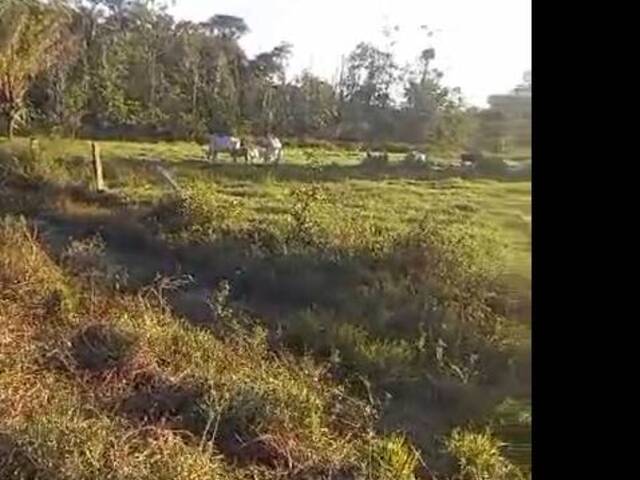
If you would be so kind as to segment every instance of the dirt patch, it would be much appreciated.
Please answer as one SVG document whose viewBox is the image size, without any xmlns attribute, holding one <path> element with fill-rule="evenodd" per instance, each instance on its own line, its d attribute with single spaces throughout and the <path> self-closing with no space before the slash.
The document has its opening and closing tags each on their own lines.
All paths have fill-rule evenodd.
<svg viewBox="0 0 640 480">
<path fill-rule="evenodd" d="M 71 356 L 78 368 L 93 373 L 99 373 L 116 368 L 121 368 L 131 356 L 135 342 L 131 336 L 117 330 L 110 326 L 101 324 L 94 324 L 83 329 L 71 338 Z"/>
<path fill-rule="evenodd" d="M 210 325 L 215 321 L 216 317 L 211 305 L 211 289 L 203 288 L 193 288 L 186 290 L 180 290 L 172 291 L 167 294 L 167 299 L 171 306 L 174 313 L 179 316 L 184 317 L 194 324 L 202 326 Z"/>
<path fill-rule="evenodd" d="M 244 388 L 234 394 L 236 395 L 226 408 L 222 410 L 217 425 L 214 441 L 217 448 L 226 458 L 231 463 L 239 467 L 255 464 L 275 469 L 292 469 L 294 464 L 290 454 L 291 446 L 296 444 L 294 439 L 290 442 L 283 441 L 286 432 L 281 432 L 277 435 L 267 434 L 266 422 L 268 415 L 268 404 L 266 399 L 259 393 L 250 388 Z"/>
<path fill-rule="evenodd" d="M 29 451 L 13 438 L 9 435 L 0 432 L 0 478 L 5 479 L 10 479 L 14 478 L 24 480 L 54 480 L 59 477 L 48 470 L 30 455 Z"/>
<path fill-rule="evenodd" d="M 133 422 L 143 425 L 154 425 L 190 434 L 200 440 L 210 435 L 211 415 L 203 398 L 203 392 L 201 387 L 194 385 L 176 383 L 152 374 L 139 376 L 131 394 L 119 401 L 119 413 Z"/>
<path fill-rule="evenodd" d="M 218 416 L 204 398 L 204 389 L 197 385 L 176 383 L 150 373 L 138 377 L 136 381 L 132 393 L 120 400 L 118 410 L 121 415 L 140 426 L 155 426 L 181 433 L 185 442 L 201 444 L 204 442 L 213 443 L 217 451 L 223 454 L 228 462 L 239 467 L 258 465 L 274 469 L 292 469 L 292 458 L 282 446 L 282 442 L 270 435 L 258 435 L 255 426 L 261 413 L 257 410 L 247 414 L 247 404 L 234 404 L 232 408 L 221 411 Z M 238 412 L 239 408 L 243 410 L 242 416 Z"/>
<path fill-rule="evenodd" d="M 217 448 L 228 460 L 238 466 L 243 467 L 254 464 L 265 466 L 271 468 L 277 468 L 285 466 L 290 463 L 286 453 L 277 448 L 275 444 L 271 442 L 269 436 L 251 438 L 249 434 L 244 434 L 236 429 L 238 426 L 230 422 L 226 426 L 222 426 L 216 435 L 215 442 Z"/>
<path fill-rule="evenodd" d="M 289 478 L 292 480 L 355 480 L 357 477 L 355 467 L 345 467 L 333 468 L 321 466 L 314 466 L 295 473 Z"/>
</svg>

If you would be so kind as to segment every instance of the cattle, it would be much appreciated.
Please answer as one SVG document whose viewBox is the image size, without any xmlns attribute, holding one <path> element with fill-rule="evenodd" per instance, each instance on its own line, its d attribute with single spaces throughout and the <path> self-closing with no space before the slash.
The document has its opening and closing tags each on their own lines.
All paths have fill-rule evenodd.
<svg viewBox="0 0 640 480">
<path fill-rule="evenodd" d="M 268 161 L 268 154 L 267 143 L 265 139 L 259 139 L 255 140 L 250 137 L 246 137 L 242 142 L 241 152 L 244 157 L 246 164 L 252 164 L 258 161 L 265 163 Z"/>
<path fill-rule="evenodd" d="M 426 154 L 419 152 L 414 150 L 406 154 L 404 159 L 405 163 L 412 164 L 424 164 L 427 162 L 427 158 Z"/>
<path fill-rule="evenodd" d="M 483 161 L 483 156 L 479 153 L 462 153 L 461 156 L 461 166 L 466 167 L 475 168 L 479 162 Z"/>
<path fill-rule="evenodd" d="M 225 135 L 213 134 L 209 136 L 209 142 L 208 157 L 211 161 L 215 161 L 219 152 L 228 152 L 232 157 L 235 163 L 237 161 L 237 157 L 241 154 L 242 143 L 240 139 L 236 137 Z"/>
<path fill-rule="evenodd" d="M 264 148 L 264 159 L 265 163 L 274 162 L 277 164 L 283 160 L 283 147 L 281 141 L 276 137 L 269 133 L 265 138 L 258 140 L 258 146 Z"/>
<path fill-rule="evenodd" d="M 389 157 L 386 151 L 381 153 L 377 152 L 373 152 L 369 150 L 365 151 L 365 156 L 362 160 L 362 165 L 374 167 L 382 167 L 388 165 L 389 161 Z"/>
<path fill-rule="evenodd" d="M 265 152 L 264 148 L 256 146 L 244 146 L 245 163 L 250 164 L 248 163 L 253 163 L 258 160 L 264 160 L 265 156 Z"/>
</svg>

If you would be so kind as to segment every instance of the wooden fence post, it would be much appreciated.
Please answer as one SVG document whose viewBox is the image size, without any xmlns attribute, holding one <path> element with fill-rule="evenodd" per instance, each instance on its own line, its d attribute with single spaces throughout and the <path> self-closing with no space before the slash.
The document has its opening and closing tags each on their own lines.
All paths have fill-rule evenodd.
<svg viewBox="0 0 640 480">
<path fill-rule="evenodd" d="M 176 192 L 180 192 L 180 187 L 171 174 L 158 163 L 154 165 L 155 169 L 160 175 Z"/>
<path fill-rule="evenodd" d="M 40 152 L 38 140 L 34 137 L 30 137 L 30 153 L 32 160 L 36 161 L 39 160 L 39 154 Z"/>
<path fill-rule="evenodd" d="M 95 142 L 91 142 L 91 149 L 95 181 L 96 191 L 101 192 L 105 190 L 103 175 L 102 165 L 100 155 L 100 150 L 99 145 Z"/>
</svg>

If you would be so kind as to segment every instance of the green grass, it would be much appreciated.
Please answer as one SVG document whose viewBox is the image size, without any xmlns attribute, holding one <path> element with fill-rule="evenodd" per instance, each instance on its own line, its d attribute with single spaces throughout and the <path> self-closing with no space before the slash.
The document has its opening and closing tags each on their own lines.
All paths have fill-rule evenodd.
<svg viewBox="0 0 640 480">
<path fill-rule="evenodd" d="M 160 160 L 170 162 L 178 162 L 186 160 L 204 160 L 206 145 L 193 142 L 177 141 L 139 142 L 108 140 L 100 140 L 101 153 L 105 159 L 137 159 Z M 364 152 L 318 147 L 302 147 L 294 146 L 285 148 L 285 163 L 295 165 L 311 165 L 315 164 L 326 165 L 334 164 L 346 166 L 359 164 L 364 156 Z M 43 149 L 49 151 L 51 155 L 90 157 L 90 140 L 76 140 L 42 136 L 36 136 Z M 391 163 L 397 163 L 406 156 L 402 153 L 388 153 Z M 458 159 L 456 155 L 445 157 L 436 156 L 436 161 L 446 164 L 453 160 Z M 231 157 L 224 153 L 219 157 L 223 161 L 231 162 Z M 28 145 L 28 139 L 18 138 L 14 142 Z M 0 137 L 0 144 L 7 141 L 6 138 Z"/>
<path fill-rule="evenodd" d="M 1 285 L 0 319 L 5 327 L 0 345 L 1 448 L 10 456 L 0 459 L 2 478 L 19 478 L 30 474 L 46 478 L 256 478 L 274 478 L 285 472 L 322 471 L 327 474 L 345 469 L 375 478 L 411 478 L 417 460 L 414 452 L 399 436 L 383 437 L 372 432 L 368 405 L 348 398 L 342 388 L 326 377 L 324 370 L 310 359 L 268 352 L 264 330 L 241 331 L 231 325 L 221 340 L 172 316 L 158 303 L 141 296 L 114 295 L 103 289 L 99 296 L 79 283 L 51 260 L 23 220 L 6 216 L 0 225 Z M 339 429 L 348 427 L 351 433 L 344 437 Z"/>
<path fill-rule="evenodd" d="M 491 225 L 499 229 L 500 235 L 509 245 L 508 271 L 525 280 L 529 280 L 531 267 L 531 182 L 504 182 L 492 180 L 471 180 L 419 181 L 398 179 L 373 181 L 356 179 L 328 183 L 324 188 L 340 209 L 334 214 L 345 217 L 365 215 L 379 226 L 397 230 L 409 227 L 424 216 L 426 212 L 439 210 L 468 211 L 481 222 Z M 259 218 L 264 216 L 274 220 L 282 219 L 287 215 L 285 207 L 290 197 L 291 182 L 278 180 L 275 172 L 272 181 L 259 183 L 225 178 L 224 174 L 199 172 L 194 174 L 187 168 L 181 169 L 177 167 L 175 171 L 178 180 L 186 184 L 197 179 L 202 183 L 215 182 L 217 194 L 224 200 L 238 202 L 247 215 Z"/>
<path fill-rule="evenodd" d="M 313 158 L 302 148 L 287 149 L 288 164 L 279 167 L 203 163 L 200 146 L 186 143 L 101 142 L 108 195 L 92 194 L 88 142 L 41 139 L 41 156 L 31 159 L 26 140 L 0 146 L 0 178 L 9 188 L 0 194 L 0 214 L 21 214 L 42 226 L 48 258 L 24 227 L 5 227 L 6 269 L 27 293 L 0 303 L 12 325 L 9 344 L 18 351 L 27 339 L 50 338 L 45 351 L 67 351 L 74 338 L 96 323 L 113 328 L 117 346 L 108 349 L 115 364 L 122 345 L 135 345 L 124 364 L 155 372 L 149 390 L 167 384 L 198 399 L 191 435 L 203 437 L 201 411 L 216 412 L 224 426 L 247 438 L 271 438 L 264 446 L 271 458 L 287 458 L 276 471 L 367 471 L 372 478 L 409 478 L 421 463 L 403 436 L 420 449 L 428 466 L 446 475 L 452 474 L 440 437 L 468 422 L 494 424 L 500 440 L 521 446 L 529 426 L 519 424 L 501 403 L 507 397 L 526 398 L 531 394 L 528 368 L 531 265 L 531 183 L 525 176 L 469 174 L 452 169 L 435 172 L 394 162 L 382 168 L 362 168 L 355 153 L 314 149 Z M 131 451 L 107 443 L 107 438 L 129 438 L 132 425 L 101 406 L 114 398 L 136 394 L 133 380 L 122 377 L 107 389 L 87 396 L 87 381 L 49 370 L 38 389 L 52 408 L 51 429 L 13 411 L 7 442 L 29 457 L 43 457 L 52 464 L 32 467 L 76 478 L 113 472 L 114 462 L 91 463 L 106 447 L 109 458 L 132 463 L 130 473 L 112 478 L 153 478 L 167 468 L 167 478 L 191 478 L 192 474 L 244 479 L 258 469 L 266 479 L 276 474 L 253 459 L 236 472 L 228 470 L 235 458 L 227 445 L 211 445 L 204 455 L 201 443 L 161 426 L 161 437 L 136 437 Z M 451 437 L 460 472 L 472 476 L 486 453 L 486 468 L 509 472 L 511 467 L 500 459 L 501 451 L 526 468 L 528 460 L 521 447 L 503 449 L 472 429 Z M 7 362 L 6 401 L 28 394 L 17 386 L 26 384 L 41 352 L 25 348 L 24 355 Z M 159 273 L 176 277 L 188 272 L 196 283 L 165 292 L 161 306 L 149 301 L 165 288 L 153 277 Z M 176 195 L 146 161 L 162 160 L 183 189 Z M 77 465 L 70 460 L 59 439 L 70 434 L 80 445 L 94 429 L 98 430 L 84 453 L 70 445 Z M 64 300 L 52 318 L 42 306 L 51 295 Z M 20 261 L 31 258 L 39 268 L 28 268 L 26 280 Z M 167 466 L 166 455 L 184 457 L 184 464 Z M 98 408 L 97 425 L 84 421 Z M 62 385 L 59 396 L 51 393 L 58 382 Z M 26 405 L 45 401 L 34 397 Z"/>
</svg>

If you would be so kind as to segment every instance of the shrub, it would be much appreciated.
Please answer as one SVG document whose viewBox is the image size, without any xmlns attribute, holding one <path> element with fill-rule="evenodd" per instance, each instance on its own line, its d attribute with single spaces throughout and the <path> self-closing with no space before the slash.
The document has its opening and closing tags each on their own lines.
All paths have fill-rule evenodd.
<svg viewBox="0 0 640 480">
<path fill-rule="evenodd" d="M 348 323 L 344 319 L 311 311 L 306 311 L 289 321 L 289 325 L 286 333 L 288 342 L 303 349 L 310 349 L 316 353 L 332 359 L 334 366 L 346 367 L 350 372 L 357 372 L 375 380 L 391 381 L 410 377 L 415 374 L 419 351 L 410 341 L 387 338 L 377 338 L 369 333 L 365 327 Z"/>
<path fill-rule="evenodd" d="M 292 148 L 299 148 L 320 149 L 329 151 L 333 151 L 337 149 L 337 146 L 332 142 L 328 140 L 319 139 L 303 138 L 292 138 L 290 139 L 285 139 L 283 142 L 285 147 Z"/>
<path fill-rule="evenodd" d="M 419 322 L 424 322 L 428 333 L 426 341 L 433 346 L 440 345 L 436 352 L 435 363 L 441 371 L 465 383 L 478 376 L 486 378 L 498 374 L 506 368 L 506 345 L 509 338 L 505 318 L 494 310 L 492 301 L 500 287 L 505 264 L 505 246 L 495 231 L 487 226 L 478 225 L 469 214 L 446 212 L 440 213 L 436 211 L 425 216 L 415 229 L 397 240 L 390 256 L 390 266 L 394 280 L 406 289 L 405 300 L 406 304 L 415 306 L 417 312 L 413 314 L 414 332 L 419 328 Z"/>
<path fill-rule="evenodd" d="M 446 442 L 447 449 L 457 460 L 459 473 L 456 477 L 460 480 L 524 480 L 523 474 L 502 455 L 501 448 L 503 444 L 496 439 L 489 429 L 479 433 L 457 428 L 453 430 Z"/>
<path fill-rule="evenodd" d="M 378 150 L 382 150 L 391 153 L 396 153 L 403 154 L 408 153 L 414 149 L 416 146 L 408 144 L 395 142 L 386 142 L 379 145 L 375 144 L 372 149 Z"/>
<path fill-rule="evenodd" d="M 0 219 L 0 289 L 14 298 L 21 298 L 26 302 L 33 302 L 59 292 L 64 285 L 62 273 L 56 264 L 41 248 L 37 238 L 23 217 L 8 216 Z"/>
<path fill-rule="evenodd" d="M 388 437 L 374 441 L 369 449 L 366 453 L 367 456 L 365 461 L 368 465 L 367 471 L 372 473 L 372 478 L 379 480 L 414 480 L 416 470 L 419 464 L 418 456 L 416 452 L 407 440 L 402 435 L 394 434 Z"/>
<path fill-rule="evenodd" d="M 213 241 L 221 237 L 243 229 L 251 224 L 251 220 L 239 199 L 219 194 L 211 184 L 206 182 L 192 182 L 184 187 L 179 196 L 172 198 L 160 205 L 157 213 L 162 216 L 161 220 L 167 223 L 170 230 L 182 235 L 193 241 Z"/>
<path fill-rule="evenodd" d="M 98 235 L 86 239 L 78 240 L 72 240 L 61 256 L 61 260 L 66 268 L 71 272 L 79 277 L 88 279 L 92 286 L 101 285 L 118 289 L 126 284 L 127 278 L 127 271 L 122 267 L 113 265 L 106 259 L 106 245 L 100 236 Z"/>
<path fill-rule="evenodd" d="M 506 165 L 502 157 L 496 156 L 482 156 L 477 163 L 477 167 L 478 171 L 486 173 L 490 173 L 500 174 L 506 172 Z"/>
<path fill-rule="evenodd" d="M 464 303 L 484 302 L 496 288 L 496 283 L 504 271 L 506 246 L 496 230 L 486 225 L 479 225 L 472 216 L 458 210 L 455 213 L 451 211 L 441 212 L 436 211 L 428 213 L 411 232 L 397 242 L 396 259 L 406 270 L 408 277 L 416 283 L 436 287 L 438 297 Z"/>
<path fill-rule="evenodd" d="M 88 159 L 86 163 L 82 158 L 69 159 L 66 155 L 70 141 L 55 139 L 39 138 L 35 138 L 35 144 L 26 139 L 15 140 L 0 147 L 0 176 L 7 176 L 16 179 L 38 182 L 55 182 L 60 184 L 75 183 L 83 183 L 88 184 L 92 177 Z"/>
<path fill-rule="evenodd" d="M 289 211 L 290 222 L 287 235 L 287 243 L 292 244 L 297 243 L 307 247 L 316 246 L 320 246 L 322 235 L 319 234 L 319 228 L 318 217 L 323 204 L 326 199 L 326 192 L 320 185 L 316 184 L 298 186 L 292 190 L 291 195 L 293 202 Z"/>
</svg>

